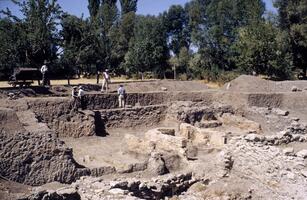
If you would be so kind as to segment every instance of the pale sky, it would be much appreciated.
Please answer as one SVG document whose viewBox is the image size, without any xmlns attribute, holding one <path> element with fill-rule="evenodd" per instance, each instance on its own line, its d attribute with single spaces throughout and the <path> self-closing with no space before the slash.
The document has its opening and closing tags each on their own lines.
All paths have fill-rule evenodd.
<svg viewBox="0 0 307 200">
<path fill-rule="evenodd" d="M 191 0 L 138 0 L 138 5 L 137 13 L 140 14 L 146 15 L 148 14 L 153 15 L 157 15 L 162 12 L 169 9 L 168 8 L 172 5 L 177 4 L 183 5 Z M 89 12 L 87 7 L 88 5 L 88 0 L 58 0 L 58 2 L 64 11 L 68 12 L 69 13 L 80 17 L 83 12 L 85 18 L 89 16 Z M 17 7 L 9 0 L 0 0 L 0 10 L 5 9 L 7 6 L 15 15 L 19 16 L 21 15 Z M 275 12 L 277 10 L 273 7 L 272 3 L 272 0 L 264 0 L 267 10 Z"/>
</svg>

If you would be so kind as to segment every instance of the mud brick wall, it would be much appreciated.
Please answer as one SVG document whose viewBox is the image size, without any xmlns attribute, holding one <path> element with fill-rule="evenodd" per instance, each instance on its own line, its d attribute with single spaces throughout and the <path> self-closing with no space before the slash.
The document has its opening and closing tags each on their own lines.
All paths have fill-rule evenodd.
<svg viewBox="0 0 307 200">
<path fill-rule="evenodd" d="M 103 110 L 99 111 L 99 114 L 101 118 L 101 124 L 102 124 L 107 128 L 123 128 L 143 126 L 148 126 L 148 127 L 156 125 L 163 121 L 165 117 L 166 113 L 167 106 L 165 105 L 156 105 L 154 106 L 138 107 L 126 109 L 117 109 Z"/>
</svg>

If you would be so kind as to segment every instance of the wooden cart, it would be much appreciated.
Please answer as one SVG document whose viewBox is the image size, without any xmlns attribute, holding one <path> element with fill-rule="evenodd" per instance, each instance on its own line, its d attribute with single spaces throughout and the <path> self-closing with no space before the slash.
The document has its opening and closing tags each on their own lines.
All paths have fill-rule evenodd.
<svg viewBox="0 0 307 200">
<path fill-rule="evenodd" d="M 35 82 L 33 81 L 37 79 L 39 86 L 42 75 L 41 77 L 41 73 L 38 69 L 34 68 L 15 68 L 14 71 L 13 75 L 10 76 L 8 83 L 14 87 L 18 86 L 20 87 L 24 87 L 22 86 L 28 87 Z"/>
</svg>

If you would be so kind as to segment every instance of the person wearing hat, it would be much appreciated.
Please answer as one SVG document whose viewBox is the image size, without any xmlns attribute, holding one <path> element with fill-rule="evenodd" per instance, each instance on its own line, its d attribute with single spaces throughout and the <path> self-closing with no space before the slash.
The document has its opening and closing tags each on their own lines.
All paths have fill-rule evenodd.
<svg viewBox="0 0 307 200">
<path fill-rule="evenodd" d="M 81 105 L 81 109 L 84 110 L 85 108 L 85 101 L 84 96 L 85 94 L 82 86 L 79 86 L 78 94 L 78 98 L 80 102 Z"/>
<path fill-rule="evenodd" d="M 105 89 L 107 93 L 108 92 L 110 80 L 110 75 L 108 73 L 108 69 L 107 69 L 103 72 L 103 76 L 102 87 L 101 92 L 104 92 Z"/>
<path fill-rule="evenodd" d="M 117 90 L 119 97 L 118 95 L 119 106 L 120 108 L 124 108 L 125 106 L 126 91 L 125 90 L 123 86 L 124 85 L 120 85 L 118 89 L 118 92 Z"/>
</svg>

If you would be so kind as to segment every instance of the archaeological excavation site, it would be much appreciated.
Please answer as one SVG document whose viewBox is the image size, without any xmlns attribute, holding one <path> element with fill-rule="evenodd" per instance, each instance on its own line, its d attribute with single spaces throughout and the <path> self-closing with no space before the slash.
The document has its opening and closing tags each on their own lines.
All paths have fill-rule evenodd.
<svg viewBox="0 0 307 200">
<path fill-rule="evenodd" d="M 211 89 L 204 83 L 193 81 L 183 81 L 161 80 L 124 83 L 127 93 L 125 108 L 118 108 L 117 83 L 113 83 L 108 93 L 101 93 L 99 85 L 82 85 L 85 91 L 85 109 L 72 109 L 71 86 L 34 87 L 19 89 L 6 88 L 0 90 L 0 199 L 39 200 L 159 199 L 216 200 L 270 199 L 274 200 L 307 199 L 307 81 L 269 81 L 253 76 L 242 75 L 219 89 Z"/>
</svg>

